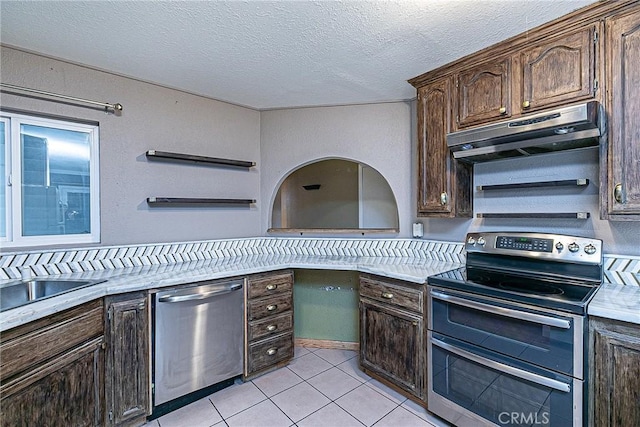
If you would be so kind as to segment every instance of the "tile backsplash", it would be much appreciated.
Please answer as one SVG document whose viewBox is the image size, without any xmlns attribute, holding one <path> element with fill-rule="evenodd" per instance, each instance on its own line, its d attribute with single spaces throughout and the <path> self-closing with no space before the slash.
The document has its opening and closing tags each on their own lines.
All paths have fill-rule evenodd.
<svg viewBox="0 0 640 427">
<path fill-rule="evenodd" d="M 275 254 L 341 257 L 406 257 L 437 260 L 455 263 L 465 263 L 464 245 L 460 243 L 427 240 L 419 239 L 360 239 L 338 238 L 293 238 L 265 237 L 254 238 L 230 239 L 173 243 L 37 251 L 15 252 L 0 254 L 0 279 L 16 279 L 21 277 L 20 267 L 29 267 L 34 276 L 42 276 L 92 271 L 177 263 L 228 257 Z M 604 282 L 625 285 L 640 286 L 640 257 L 619 255 L 604 255 Z"/>
</svg>

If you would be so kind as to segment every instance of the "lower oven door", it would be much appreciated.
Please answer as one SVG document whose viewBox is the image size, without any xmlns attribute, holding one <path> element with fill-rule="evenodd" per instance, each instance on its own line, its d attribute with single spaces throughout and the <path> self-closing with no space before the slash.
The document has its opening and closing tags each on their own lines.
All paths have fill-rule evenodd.
<svg viewBox="0 0 640 427">
<path fill-rule="evenodd" d="M 487 349 L 555 371 L 561 372 L 584 380 L 583 372 L 584 354 L 584 320 L 582 316 L 547 311 L 493 298 L 430 286 L 428 294 L 429 312 L 428 329 L 441 334 L 468 342 Z"/>
<path fill-rule="evenodd" d="M 428 336 L 428 359 L 430 363 L 428 378 L 428 409 L 458 426 L 496 425 L 501 426 L 582 426 L 582 400 L 583 384 L 581 380 L 553 372 L 429 331 Z"/>
</svg>

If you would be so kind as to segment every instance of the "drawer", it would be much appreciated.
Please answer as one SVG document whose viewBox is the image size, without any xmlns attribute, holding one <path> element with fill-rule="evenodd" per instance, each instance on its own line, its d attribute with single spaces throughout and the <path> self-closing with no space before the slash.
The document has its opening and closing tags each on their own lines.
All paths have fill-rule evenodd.
<svg viewBox="0 0 640 427">
<path fill-rule="evenodd" d="M 0 347 L 2 358 L 0 366 L 0 377 L 4 383 L 7 378 L 43 362 L 72 348 L 92 338 L 103 335 L 104 329 L 104 321 L 102 301 L 98 300 L 54 315 L 49 318 L 21 326 L 3 333 L 3 341 Z"/>
<path fill-rule="evenodd" d="M 248 351 L 248 373 L 256 372 L 270 367 L 278 363 L 292 358 L 294 353 L 293 336 L 293 331 L 285 334 L 251 344 Z"/>
<path fill-rule="evenodd" d="M 371 299 L 413 311 L 417 313 L 423 313 L 424 307 L 424 286 L 420 285 L 416 285 L 418 289 L 413 289 L 375 280 L 369 277 L 360 277 L 360 288 L 359 292 L 361 297 L 365 297 Z"/>
<path fill-rule="evenodd" d="M 267 318 L 257 321 L 250 322 L 248 329 L 248 340 L 251 341 L 262 338 L 279 334 L 291 330 L 293 323 L 293 313 L 290 311 L 282 315 Z"/>
<path fill-rule="evenodd" d="M 248 301 L 248 320 L 254 320 L 261 319 L 270 316 L 283 313 L 292 309 L 292 292 L 286 292 L 288 293 L 278 295 L 268 298 Z"/>
<path fill-rule="evenodd" d="M 274 274 L 252 276 L 248 278 L 247 282 L 248 290 L 248 298 L 251 299 L 259 298 L 291 291 L 293 283 L 293 272 L 285 272 L 287 273 L 274 275 Z"/>
</svg>

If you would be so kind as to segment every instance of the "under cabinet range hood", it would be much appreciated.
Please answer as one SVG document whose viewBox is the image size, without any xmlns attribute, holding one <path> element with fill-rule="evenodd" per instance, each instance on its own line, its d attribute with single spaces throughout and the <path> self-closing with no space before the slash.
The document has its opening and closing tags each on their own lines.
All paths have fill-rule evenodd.
<svg viewBox="0 0 640 427">
<path fill-rule="evenodd" d="M 558 151 L 597 146 L 604 124 L 604 114 L 597 100 L 579 104 L 517 118 L 448 134 L 446 138 L 448 146 L 456 159 L 470 163 L 483 162 L 508 158 L 534 155 Z"/>
</svg>

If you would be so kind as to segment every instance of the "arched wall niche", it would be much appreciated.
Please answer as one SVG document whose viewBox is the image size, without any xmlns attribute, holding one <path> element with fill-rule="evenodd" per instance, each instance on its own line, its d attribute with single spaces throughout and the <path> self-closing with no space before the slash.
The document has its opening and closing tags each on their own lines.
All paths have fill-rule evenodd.
<svg viewBox="0 0 640 427">
<path fill-rule="evenodd" d="M 399 228 L 398 211 L 396 200 L 392 190 L 385 178 L 375 169 L 363 163 L 343 158 L 323 158 L 299 166 L 282 179 L 273 199 L 270 232 L 362 232 L 397 233 Z"/>
</svg>

